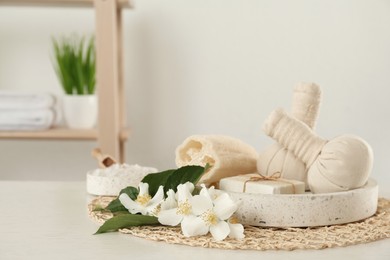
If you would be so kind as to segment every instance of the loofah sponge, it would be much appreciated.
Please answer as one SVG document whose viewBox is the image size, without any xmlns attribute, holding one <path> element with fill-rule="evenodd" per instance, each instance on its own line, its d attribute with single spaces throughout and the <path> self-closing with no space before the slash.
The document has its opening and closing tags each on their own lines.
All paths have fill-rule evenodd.
<svg viewBox="0 0 390 260">
<path fill-rule="evenodd" d="M 256 171 L 256 163 L 258 154 L 254 148 L 238 139 L 227 136 L 219 135 L 193 135 L 184 140 L 182 144 L 177 147 L 176 152 L 176 166 L 181 167 L 187 165 L 198 165 L 205 166 L 207 163 L 212 166 L 205 174 L 202 178 L 200 182 L 209 185 L 218 181 L 222 178 L 243 174 L 252 173 Z"/>
</svg>

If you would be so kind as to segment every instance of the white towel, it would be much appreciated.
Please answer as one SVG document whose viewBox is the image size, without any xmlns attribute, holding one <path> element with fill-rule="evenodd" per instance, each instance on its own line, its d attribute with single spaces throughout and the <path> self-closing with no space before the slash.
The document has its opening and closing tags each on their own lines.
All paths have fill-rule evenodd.
<svg viewBox="0 0 390 260">
<path fill-rule="evenodd" d="M 21 110 L 6 110 L 2 109 L 4 110 L 0 110 L 0 130 L 41 130 L 50 128 L 53 124 L 55 119 L 55 115 L 53 109 L 43 109 Z"/>
<path fill-rule="evenodd" d="M 49 93 L 33 93 L 14 91 L 0 90 L 0 109 L 35 109 L 50 108 L 54 106 L 55 100 L 54 96 Z"/>
</svg>

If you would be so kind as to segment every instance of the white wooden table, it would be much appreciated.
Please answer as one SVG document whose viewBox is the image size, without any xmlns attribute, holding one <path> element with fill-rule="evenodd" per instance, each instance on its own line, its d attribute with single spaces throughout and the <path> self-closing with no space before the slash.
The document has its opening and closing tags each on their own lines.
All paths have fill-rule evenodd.
<svg viewBox="0 0 390 260">
<path fill-rule="evenodd" d="M 119 233 L 110 233 L 98 235 L 92 235 L 96 230 L 98 226 L 88 219 L 86 205 L 90 198 L 85 191 L 85 182 L 24 182 L 0 181 L 0 259 L 127 259 L 154 259 L 158 260 L 163 259 L 197 259 L 201 260 L 210 259 L 275 259 L 309 259 L 313 260 L 360 259 L 390 259 L 390 239 L 350 247 L 319 250 L 272 251 L 239 251 L 199 248 L 149 241 Z M 381 194 L 390 197 L 390 191 L 385 194 Z"/>
</svg>

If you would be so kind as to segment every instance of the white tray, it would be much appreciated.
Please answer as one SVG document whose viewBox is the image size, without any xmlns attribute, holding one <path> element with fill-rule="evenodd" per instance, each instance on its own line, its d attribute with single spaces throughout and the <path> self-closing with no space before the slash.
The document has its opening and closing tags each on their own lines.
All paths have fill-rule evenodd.
<svg viewBox="0 0 390 260">
<path fill-rule="evenodd" d="M 364 219 L 374 215 L 377 209 L 378 197 L 378 187 L 375 180 L 370 179 L 365 186 L 361 188 L 343 192 L 320 194 L 313 194 L 309 193 L 301 194 L 277 194 L 273 195 L 269 194 L 257 194 L 228 192 L 234 200 L 240 201 L 240 205 L 236 214 L 242 224 L 246 224 L 256 226 L 279 227 L 302 227 L 323 226 L 348 223 Z"/>
</svg>

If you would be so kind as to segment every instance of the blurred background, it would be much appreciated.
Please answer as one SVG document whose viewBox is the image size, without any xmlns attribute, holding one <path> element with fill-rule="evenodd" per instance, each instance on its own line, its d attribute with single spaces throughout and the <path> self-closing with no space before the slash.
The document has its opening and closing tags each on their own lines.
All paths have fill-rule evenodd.
<svg viewBox="0 0 390 260">
<path fill-rule="evenodd" d="M 174 167 L 175 149 L 187 136 L 194 134 L 226 134 L 243 140 L 260 151 L 273 142 L 262 133 L 262 123 L 270 112 L 278 106 L 290 110 L 293 85 L 301 81 L 316 82 L 323 89 L 323 100 L 316 132 L 327 139 L 346 133 L 358 134 L 372 145 L 375 157 L 373 175 L 381 184 L 383 190 L 390 184 L 390 120 L 390 2 L 385 0 L 370 1 L 358 0 L 337 1 L 301 0 L 294 1 L 270 0 L 186 0 L 143 0 L 134 2 L 135 9 L 124 9 L 124 26 L 125 78 L 128 125 L 131 129 L 131 136 L 126 145 L 126 163 L 157 167 L 161 170 Z M 63 95 L 52 65 L 51 37 L 74 33 L 92 35 L 95 27 L 93 8 L 1 7 L 0 12 L 0 89 L 11 89 L 48 91 L 59 96 Z M 0 140 L 0 179 L 19 180 L 84 180 L 86 172 L 97 167 L 95 160 L 89 155 L 97 143 L 92 141 L 42 141 Z"/>
</svg>

